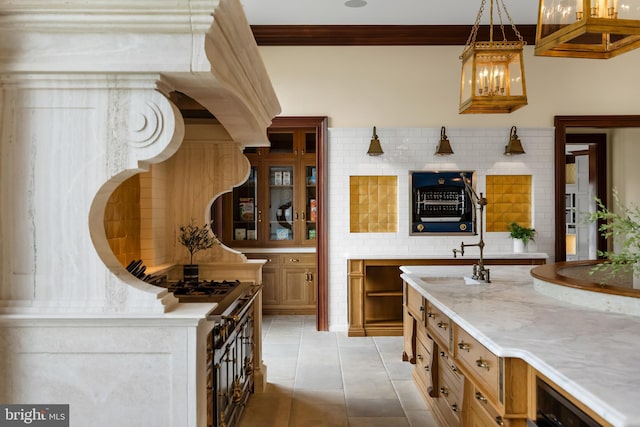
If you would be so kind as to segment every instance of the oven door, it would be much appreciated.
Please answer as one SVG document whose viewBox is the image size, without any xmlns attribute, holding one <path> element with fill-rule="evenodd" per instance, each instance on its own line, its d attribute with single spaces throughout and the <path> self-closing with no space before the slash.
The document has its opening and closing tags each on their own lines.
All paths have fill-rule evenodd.
<svg viewBox="0 0 640 427">
<path fill-rule="evenodd" d="M 561 426 L 580 427 L 601 427 L 601 425 L 544 381 L 537 377 L 536 386 L 536 425 L 539 427 L 557 427 Z"/>
</svg>

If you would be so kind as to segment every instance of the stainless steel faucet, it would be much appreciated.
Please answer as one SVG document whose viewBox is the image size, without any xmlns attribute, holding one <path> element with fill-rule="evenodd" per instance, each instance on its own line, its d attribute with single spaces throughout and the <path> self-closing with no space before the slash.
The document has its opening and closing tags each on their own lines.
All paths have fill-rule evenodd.
<svg viewBox="0 0 640 427">
<path fill-rule="evenodd" d="M 483 218 L 484 208 L 488 202 L 481 192 L 479 197 L 468 181 L 465 173 L 460 173 L 461 176 L 468 194 L 474 207 L 474 218 L 476 206 L 479 212 L 479 217 L 480 239 L 478 243 L 468 244 L 461 242 L 460 249 L 453 249 L 453 255 L 456 259 L 458 252 L 463 257 L 465 247 L 469 247 L 478 246 L 480 254 L 478 263 L 474 264 L 472 278 L 483 282 L 490 283 L 490 269 L 485 268 L 484 261 L 483 252 L 485 244 L 483 238 Z"/>
</svg>

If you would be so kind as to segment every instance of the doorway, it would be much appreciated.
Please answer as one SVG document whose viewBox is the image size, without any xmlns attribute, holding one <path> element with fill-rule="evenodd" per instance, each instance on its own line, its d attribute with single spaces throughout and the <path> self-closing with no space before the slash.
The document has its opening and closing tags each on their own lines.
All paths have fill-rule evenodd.
<svg viewBox="0 0 640 427">
<path fill-rule="evenodd" d="M 567 135 L 577 128 L 594 129 L 600 130 L 618 128 L 640 128 L 640 115 L 613 115 L 611 116 L 555 116 L 554 120 L 555 132 L 555 198 L 556 203 L 555 240 L 555 262 L 561 262 L 566 260 L 566 239 L 560 237 L 565 236 L 567 224 L 566 217 L 566 169 Z M 600 174 L 605 180 L 601 186 L 605 192 L 600 199 L 604 201 L 608 200 L 608 192 L 606 174 Z M 596 157 L 600 157 L 599 153 Z"/>
<path fill-rule="evenodd" d="M 597 209 L 595 198 L 606 201 L 607 153 L 606 147 L 607 141 L 607 133 L 574 133 L 566 135 L 566 144 L 565 165 L 566 169 L 565 216 L 566 226 L 565 230 L 566 251 L 565 255 L 567 261 L 597 259 L 599 251 L 605 250 L 606 240 L 599 236 L 598 229 L 599 224 L 587 222 L 585 216 Z"/>
</svg>

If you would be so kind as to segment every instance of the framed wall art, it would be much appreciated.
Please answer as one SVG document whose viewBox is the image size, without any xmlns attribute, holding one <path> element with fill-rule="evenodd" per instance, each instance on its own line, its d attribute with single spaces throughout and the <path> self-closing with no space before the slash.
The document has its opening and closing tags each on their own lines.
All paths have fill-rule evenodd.
<svg viewBox="0 0 640 427">
<path fill-rule="evenodd" d="M 473 203 L 463 181 L 462 173 L 471 187 L 475 188 L 476 171 L 410 171 L 411 208 L 410 212 L 411 224 L 410 235 L 449 234 L 475 234 L 475 212 Z"/>
</svg>

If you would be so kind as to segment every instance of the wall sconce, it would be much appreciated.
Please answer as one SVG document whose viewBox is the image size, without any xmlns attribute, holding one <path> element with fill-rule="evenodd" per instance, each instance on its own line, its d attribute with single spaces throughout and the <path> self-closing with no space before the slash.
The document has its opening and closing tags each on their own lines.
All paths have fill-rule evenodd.
<svg viewBox="0 0 640 427">
<path fill-rule="evenodd" d="M 381 147 L 380 142 L 376 133 L 376 128 L 374 125 L 373 129 L 373 133 L 369 148 L 367 154 L 370 156 L 379 156 L 383 154 L 384 153 Z"/>
<path fill-rule="evenodd" d="M 510 138 L 508 143 L 505 147 L 504 155 L 510 156 L 511 155 L 522 154 L 526 154 L 516 132 L 517 130 L 516 126 L 512 126 L 510 133 Z"/>
<path fill-rule="evenodd" d="M 448 140 L 445 132 L 445 128 L 444 125 L 441 129 L 441 137 L 436 150 L 435 155 L 440 156 L 445 155 L 449 155 L 454 154 L 451 147 L 449 140 Z"/>
</svg>

